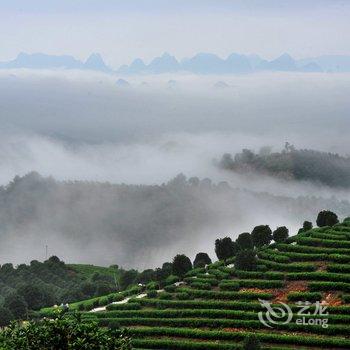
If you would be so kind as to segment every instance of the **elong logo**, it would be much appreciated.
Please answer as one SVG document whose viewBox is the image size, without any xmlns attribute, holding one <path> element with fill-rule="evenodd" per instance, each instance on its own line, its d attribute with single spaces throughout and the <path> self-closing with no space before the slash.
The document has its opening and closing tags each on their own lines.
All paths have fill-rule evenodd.
<svg viewBox="0 0 350 350">
<path fill-rule="evenodd" d="M 322 326 L 322 328 L 328 328 L 328 320 L 325 316 L 330 314 L 326 312 L 327 306 L 322 305 L 319 301 L 315 303 L 299 301 L 295 304 L 300 309 L 295 315 L 290 306 L 282 302 L 273 305 L 268 301 L 259 299 L 261 306 L 267 310 L 265 311 L 260 311 L 258 315 L 260 322 L 267 327 L 272 328 L 276 325 L 287 324 L 293 321 L 298 325 L 313 326 L 315 325 Z"/>
</svg>

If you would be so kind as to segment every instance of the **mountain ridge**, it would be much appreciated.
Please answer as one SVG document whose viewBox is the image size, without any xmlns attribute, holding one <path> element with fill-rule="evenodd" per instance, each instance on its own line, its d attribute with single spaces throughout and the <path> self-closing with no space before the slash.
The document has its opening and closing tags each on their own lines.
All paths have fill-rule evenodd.
<svg viewBox="0 0 350 350">
<path fill-rule="evenodd" d="M 135 58 L 129 65 L 125 64 L 116 69 L 108 66 L 99 53 L 92 53 L 85 62 L 70 55 L 53 55 L 42 53 L 30 53 L 20 52 L 15 59 L 8 61 L 0 62 L 0 69 L 14 69 L 18 68 L 37 69 L 69 69 L 88 70 L 129 75 L 138 74 L 160 74 L 165 73 L 188 72 L 196 74 L 244 74 L 256 72 L 267 71 L 308 72 L 350 72 L 350 55 L 325 55 L 308 58 L 299 59 L 295 59 L 287 53 L 284 53 L 275 59 L 267 60 L 256 54 L 245 55 L 234 52 L 224 58 L 212 53 L 198 53 L 191 57 L 179 60 L 174 56 L 166 52 L 159 56 L 154 58 L 147 64 L 140 58 Z"/>
</svg>

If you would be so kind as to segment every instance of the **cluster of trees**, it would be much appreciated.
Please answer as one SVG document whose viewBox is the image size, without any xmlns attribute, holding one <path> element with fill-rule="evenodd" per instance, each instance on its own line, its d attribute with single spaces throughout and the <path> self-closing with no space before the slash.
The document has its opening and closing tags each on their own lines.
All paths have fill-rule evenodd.
<svg viewBox="0 0 350 350">
<path fill-rule="evenodd" d="M 254 270 L 257 264 L 256 255 L 256 249 L 270 244 L 272 240 L 279 244 L 286 241 L 289 236 L 289 231 L 287 227 L 283 226 L 277 227 L 273 232 L 268 225 L 259 225 L 254 227 L 251 233 L 245 232 L 240 234 L 235 241 L 228 237 L 216 239 L 215 244 L 215 252 L 219 260 L 225 260 L 235 257 L 235 268 L 243 270 Z M 172 264 L 166 263 L 168 267 L 167 271 L 170 276 L 172 274 L 181 278 L 189 271 L 193 268 L 197 268 L 204 267 L 212 262 L 207 253 L 199 252 L 192 263 L 189 257 L 183 254 L 179 254 L 174 257 Z M 331 211 L 327 210 L 323 210 L 318 214 L 316 222 L 319 227 L 332 226 L 339 222 L 337 215 Z M 308 221 L 304 221 L 303 226 L 299 231 L 299 233 L 311 230 L 313 226 L 312 222 Z"/>
<path fill-rule="evenodd" d="M 255 269 L 256 265 L 256 256 L 255 249 L 271 243 L 272 239 L 276 242 L 283 242 L 289 237 L 289 230 L 284 226 L 279 227 L 272 232 L 271 228 L 267 225 L 261 225 L 254 227 L 251 233 L 245 232 L 240 234 L 234 242 L 230 237 L 215 240 L 215 251 L 219 260 L 226 260 L 235 256 L 235 265 L 238 269 L 251 270 Z"/>
<path fill-rule="evenodd" d="M 134 269 L 130 270 L 122 271 L 119 278 L 119 284 L 120 290 L 124 290 L 133 285 L 138 284 L 146 285 L 149 283 L 156 283 L 156 285 L 160 287 L 164 286 L 168 278 L 172 275 L 173 271 L 172 263 L 166 261 L 161 267 L 154 269 L 147 269 L 141 272 Z"/>
<path fill-rule="evenodd" d="M 136 270 L 131 270 L 122 272 L 119 279 L 121 289 L 125 289 L 131 285 L 140 284 L 146 285 L 150 283 L 155 283 L 160 289 L 171 281 L 175 281 L 179 278 L 183 278 L 185 274 L 193 268 L 199 268 L 212 263 L 211 259 L 207 253 L 201 252 L 196 255 L 196 256 L 193 262 L 191 262 L 190 258 L 183 254 L 179 254 L 174 257 L 172 262 L 165 262 L 161 267 L 154 269 L 146 269 L 140 273 Z"/>
<path fill-rule="evenodd" d="M 254 270 L 256 267 L 256 249 L 269 244 L 273 239 L 277 242 L 283 242 L 289 237 L 289 231 L 285 226 L 279 227 L 273 232 L 268 225 L 260 225 L 255 227 L 251 233 L 245 232 L 239 235 L 235 242 L 229 237 L 224 237 L 215 241 L 215 251 L 219 260 L 223 260 L 225 261 L 230 258 L 235 257 L 235 265 L 238 269 L 249 270 Z M 179 254 L 175 256 L 171 265 L 172 266 L 171 271 L 173 275 L 183 278 L 187 272 L 194 268 L 204 267 L 212 262 L 207 253 L 201 252 L 196 255 L 196 256 L 192 264 L 190 258 L 183 254 Z"/>
<path fill-rule="evenodd" d="M 235 256 L 235 266 L 237 269 L 248 270 L 254 270 L 256 267 L 256 255 L 255 250 L 269 244 L 270 244 L 273 239 L 276 243 L 281 243 L 287 240 L 289 236 L 289 231 L 287 227 L 283 226 L 277 227 L 273 232 L 268 225 L 261 225 L 254 227 L 251 233 L 245 232 L 240 234 L 234 242 L 229 236 L 215 240 L 215 251 L 219 260 L 226 260 Z M 319 227 L 329 226 L 333 226 L 339 222 L 338 217 L 334 212 L 327 210 L 322 210 L 317 217 L 316 222 Z M 304 221 L 303 226 L 298 233 L 306 232 L 313 228 L 312 222 L 308 221 Z"/>
<path fill-rule="evenodd" d="M 229 154 L 224 154 L 219 163 L 222 168 L 241 172 L 252 171 L 257 171 L 280 177 L 311 181 L 320 183 L 334 187 L 350 187 L 350 157 L 343 157 L 337 154 L 323 152 L 305 149 L 299 150 L 287 142 L 285 148 L 279 152 L 271 152 L 271 149 L 267 147 L 262 148 L 258 154 L 253 151 L 248 149 L 244 149 L 233 157 Z"/>
<path fill-rule="evenodd" d="M 337 214 L 329 210 L 323 210 L 318 213 L 318 215 L 316 221 L 316 223 L 318 227 L 323 227 L 327 226 L 331 227 L 339 223 L 339 220 Z M 303 226 L 303 227 L 299 229 L 298 233 L 306 232 L 312 229 L 314 227 L 313 226 L 312 222 L 308 221 L 304 221 Z"/>
<path fill-rule="evenodd" d="M 29 265 L 21 264 L 16 267 L 9 263 L 0 266 L 0 327 L 8 324 L 10 320 L 17 319 L 27 319 L 32 310 L 37 310 L 43 307 L 64 303 L 82 300 L 93 297 L 104 295 L 119 289 L 117 281 L 110 274 L 94 273 L 90 276 L 84 275 L 62 261 L 57 256 L 52 256 L 48 260 L 41 262 L 35 260 L 31 261 Z M 116 269 L 115 274 L 117 277 L 125 271 Z"/>
<path fill-rule="evenodd" d="M 208 254 L 203 252 L 201 252 L 196 255 L 192 265 L 191 261 L 186 255 L 182 254 L 176 255 L 173 260 L 172 265 L 172 270 L 173 274 L 177 276 L 182 277 L 189 271 L 193 268 L 202 268 L 209 264 L 213 263 L 212 262 Z"/>
</svg>

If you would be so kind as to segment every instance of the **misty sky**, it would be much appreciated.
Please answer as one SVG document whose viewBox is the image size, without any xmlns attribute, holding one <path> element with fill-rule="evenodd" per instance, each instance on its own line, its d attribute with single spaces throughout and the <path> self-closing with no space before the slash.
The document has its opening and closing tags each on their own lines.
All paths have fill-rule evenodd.
<svg viewBox="0 0 350 350">
<path fill-rule="evenodd" d="M 111 66 L 116 67 L 129 62 L 136 57 L 140 57 L 148 61 L 153 57 L 167 51 L 180 58 L 190 56 L 198 52 L 213 52 L 224 57 L 233 52 L 248 53 L 256 53 L 268 58 L 273 58 L 287 51 L 297 58 L 326 54 L 350 54 L 350 42 L 347 37 L 350 30 L 350 2 L 342 0 L 287 0 L 283 1 L 273 0 L 190 0 L 167 1 L 163 0 L 130 0 L 126 1 L 90 0 L 30 0 L 2 0 L 0 6 L 0 60 L 10 60 L 22 51 L 30 53 L 41 52 L 52 54 L 70 54 L 84 60 L 91 52 L 100 52 Z"/>
</svg>

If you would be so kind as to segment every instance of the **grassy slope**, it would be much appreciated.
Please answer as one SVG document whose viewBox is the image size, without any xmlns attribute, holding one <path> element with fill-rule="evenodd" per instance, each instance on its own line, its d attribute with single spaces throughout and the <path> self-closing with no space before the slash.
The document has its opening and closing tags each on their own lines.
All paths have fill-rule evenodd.
<svg viewBox="0 0 350 350">
<path fill-rule="evenodd" d="M 102 275 L 106 275 L 115 278 L 113 277 L 118 277 L 118 270 L 112 267 L 106 267 L 98 266 L 87 264 L 68 264 L 66 265 L 70 268 L 85 279 L 87 279 L 91 278 L 94 273 L 98 273 Z"/>
<path fill-rule="evenodd" d="M 95 313 L 83 312 L 84 317 L 93 318 L 102 326 L 115 327 L 124 326 L 130 328 L 134 341 L 134 349 L 215 349 L 228 350 L 240 348 L 242 340 L 249 334 L 253 333 L 257 335 L 265 349 L 350 349 L 350 220 L 331 228 L 316 229 L 293 237 L 284 244 L 273 244 L 259 251 L 259 271 L 250 272 L 238 271 L 219 262 L 212 264 L 207 273 L 202 269 L 190 271 L 185 279 L 187 285 L 167 287 L 165 291 L 152 298 L 133 298 L 126 304 L 108 306 L 106 311 Z M 289 304 L 295 314 L 299 309 L 294 303 L 299 300 L 322 301 L 329 303 L 328 328 L 323 328 L 319 325 L 299 325 L 295 323 L 295 316 L 289 324 L 280 323 L 271 328 L 267 328 L 258 320 L 258 312 L 263 310 L 257 298 L 268 300 L 272 303 L 284 302 Z M 313 318 L 312 314 L 305 319 Z"/>
</svg>

